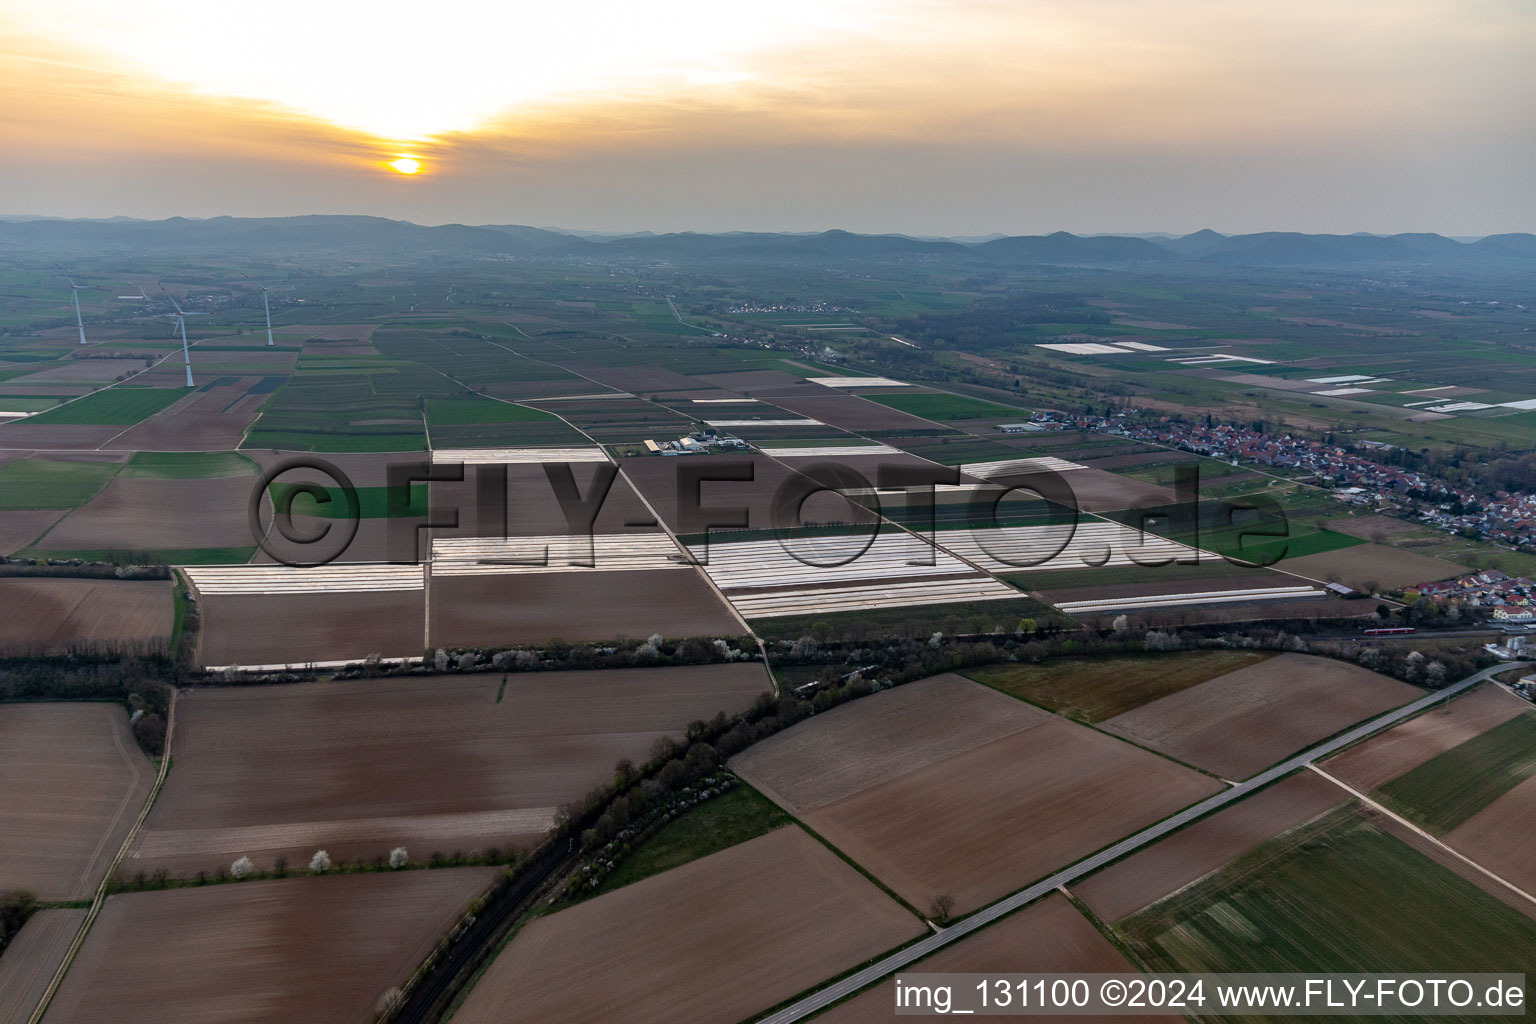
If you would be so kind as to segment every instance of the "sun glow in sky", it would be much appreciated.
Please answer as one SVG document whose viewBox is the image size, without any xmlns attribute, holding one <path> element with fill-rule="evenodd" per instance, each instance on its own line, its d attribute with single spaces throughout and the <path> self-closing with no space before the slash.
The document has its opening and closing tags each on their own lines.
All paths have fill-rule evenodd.
<svg viewBox="0 0 1536 1024">
<path fill-rule="evenodd" d="M 1266 230 L 1487 232 L 1536 229 L 1536 127 L 1536 7 L 1527 0 L 1295 0 L 1282 4 L 1234 4 L 1227 0 L 563 0 L 561 4 L 456 0 L 271 0 L 236 10 L 207 0 L 0 0 L 0 213 L 112 216 L 369 212 L 425 222 L 530 223 L 602 230 L 848 229 L 940 234 L 1040 231 Z"/>
<path fill-rule="evenodd" d="M 403 175 L 416 175 L 422 171 L 422 163 L 413 157 L 403 156 L 389 162 L 389 166 L 395 171 Z"/>
</svg>

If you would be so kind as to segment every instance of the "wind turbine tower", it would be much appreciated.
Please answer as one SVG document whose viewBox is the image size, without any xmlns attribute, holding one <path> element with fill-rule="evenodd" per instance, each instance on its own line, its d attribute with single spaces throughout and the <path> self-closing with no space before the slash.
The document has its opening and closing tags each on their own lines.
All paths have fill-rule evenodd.
<svg viewBox="0 0 1536 1024">
<path fill-rule="evenodd" d="M 265 314 L 269 348 L 274 346 L 268 299 L 268 292 L 271 290 L 265 286 L 261 286 Z"/>
<path fill-rule="evenodd" d="M 79 333 L 79 345 L 86 345 L 86 340 L 83 328 L 83 320 L 78 299 L 78 294 L 79 286 L 71 279 L 67 278 L 70 283 L 73 303 L 77 316 L 77 325 Z"/>
<path fill-rule="evenodd" d="M 189 389 L 195 386 L 190 365 L 190 359 L 189 348 L 185 323 L 185 318 L 190 315 L 207 315 L 195 313 L 190 314 L 183 311 L 174 298 L 166 293 L 176 310 L 175 316 L 183 346 L 184 362 L 186 373 L 186 385 Z"/>
</svg>

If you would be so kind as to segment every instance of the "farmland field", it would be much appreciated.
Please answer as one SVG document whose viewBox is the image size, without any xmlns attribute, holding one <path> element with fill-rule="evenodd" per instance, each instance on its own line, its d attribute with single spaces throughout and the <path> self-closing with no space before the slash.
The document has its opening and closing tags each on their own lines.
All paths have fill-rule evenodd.
<svg viewBox="0 0 1536 1024">
<path fill-rule="evenodd" d="M 0 509 L 0 555 L 10 555 L 34 542 L 66 513 L 60 509 Z"/>
<path fill-rule="evenodd" d="M 1419 715 L 1333 757 L 1326 762 L 1326 770 L 1358 790 L 1369 792 L 1434 758 L 1529 710 L 1529 706 L 1505 689 L 1490 683 L 1445 703 L 1431 712 Z"/>
<path fill-rule="evenodd" d="M 115 387 L 90 394 L 55 409 L 31 418 L 29 425 L 68 424 L 91 425 L 132 425 L 155 414 L 189 395 L 189 389 Z"/>
<path fill-rule="evenodd" d="M 732 761 L 732 768 L 915 906 L 925 908 L 940 894 L 952 896 L 959 912 L 973 910 L 1220 789 L 1216 781 L 1097 732 L 1035 709 L 958 677 L 940 676 L 839 707 L 755 746 Z M 991 728 L 974 728 L 980 714 L 989 716 Z M 912 703 L 918 696 L 931 698 L 919 708 Z"/>
<path fill-rule="evenodd" d="M 44 909 L 33 914 L 0 957 L 0 1024 L 26 1024 L 58 967 L 62 964 L 68 949 L 86 914 L 85 909 Z"/>
<path fill-rule="evenodd" d="M 360 661 L 371 655 L 386 657 L 419 657 L 424 645 L 425 604 L 422 590 L 412 591 L 270 595 L 209 595 L 200 600 L 202 619 L 199 641 L 199 663 L 206 666 L 299 664 L 346 660 Z"/>
<path fill-rule="evenodd" d="M 40 543 L 45 550 L 62 551 L 113 549 L 139 551 L 174 549 L 239 547 L 253 544 L 246 511 L 251 488 L 249 478 L 233 477 L 210 479 L 161 479 L 137 477 L 112 479 L 94 498 L 64 518 Z"/>
<path fill-rule="evenodd" d="M 172 1021 L 230 1022 L 258 1020 L 371 1021 L 381 995 L 402 983 L 436 942 L 495 879 L 495 868 L 311 877 L 116 895 L 108 899 L 47 1014 L 50 1024 L 109 1020 L 126 1024 Z"/>
<path fill-rule="evenodd" d="M 924 973 L 1131 973 L 1136 969 L 1062 894 L 1054 893 L 913 965 L 912 971 Z M 816 1018 L 817 1024 L 872 1024 L 903 1019 L 895 1016 L 893 985 L 887 980 Z M 1127 1015 L 1114 1018 L 1120 1021 L 1176 1021 L 1182 1018 Z"/>
<path fill-rule="evenodd" d="M 1030 411 L 963 396 L 946 394 L 900 393 L 868 396 L 871 401 L 925 419 L 938 422 L 971 419 L 1027 419 Z"/>
<path fill-rule="evenodd" d="M 8 611 L 0 621 L 0 651 L 13 656 L 31 653 L 62 653 L 91 650 L 141 654 L 164 652 L 172 631 L 171 583 L 162 581 L 23 577 L 0 578 L 0 606 Z"/>
<path fill-rule="evenodd" d="M 556 808 L 608 778 L 619 758 L 643 761 L 658 736 L 681 736 L 688 722 L 745 709 L 769 684 L 760 664 L 513 674 L 502 691 L 502 675 L 423 677 L 251 688 L 203 689 L 187 692 L 178 704 L 173 771 L 126 866 L 131 871 L 168 867 L 179 871 L 212 870 L 245 853 L 266 868 L 280 853 L 296 857 L 323 845 L 334 855 L 373 857 L 401 844 L 423 858 L 429 853 L 526 845 L 547 829 Z"/>
<path fill-rule="evenodd" d="M 781 1002 L 826 977 L 852 967 L 921 933 L 921 922 L 807 834 L 791 825 L 526 924 L 481 978 L 453 1019 L 459 1024 L 487 1024 L 510 1019 L 608 1021 L 647 1024 L 684 1020 L 701 1024 L 731 1024 Z"/>
<path fill-rule="evenodd" d="M 115 703 L 0 704 L 0 804 L 0 890 L 28 887 L 48 899 L 78 899 L 89 895 L 121 845 L 150 791 L 154 775 L 149 762 L 129 732 L 127 710 Z"/>
<path fill-rule="evenodd" d="M 249 458 L 234 451 L 212 452 L 164 452 L 142 451 L 134 454 L 120 473 L 124 478 L 179 479 L 209 479 L 260 475 L 260 466 Z"/>
<path fill-rule="evenodd" d="M 1273 655 L 1265 652 L 1241 651 L 1201 651 L 1195 652 L 1085 659 L 1058 658 L 1041 664 L 1005 664 L 967 671 L 967 676 L 1080 722 L 1096 723 L 1229 672 L 1260 663 Z"/>
<path fill-rule="evenodd" d="M 1104 729 L 1231 780 L 1246 778 L 1293 752 L 1356 723 L 1423 695 L 1420 690 L 1349 664 L 1312 656 L 1287 653 L 1185 689 L 1103 722 Z"/>
<path fill-rule="evenodd" d="M 1531 776 L 1499 796 L 1444 836 L 1448 844 L 1526 892 L 1536 891 L 1536 861 L 1530 854 L 1536 839 L 1536 776 Z"/>
<path fill-rule="evenodd" d="M 51 459 L 41 455 L 0 464 L 0 510 L 23 509 L 72 509 L 89 502 L 121 468 L 117 462 L 105 459 Z"/>
<path fill-rule="evenodd" d="M 1284 570 L 1314 579 L 1337 579 L 1354 588 L 1368 593 L 1373 589 L 1394 590 L 1418 583 L 1446 579 L 1467 572 L 1467 567 L 1450 561 L 1391 546 L 1375 544 L 1362 544 L 1300 557 L 1287 557 L 1278 566 Z M 1367 587 L 1367 582 L 1375 582 L 1376 588 Z"/>
<path fill-rule="evenodd" d="M 1345 809 L 1238 858 L 1218 873 L 1116 927 L 1154 971 L 1335 971 L 1388 972 L 1438 971 L 1448 962 L 1485 972 L 1523 972 L 1536 954 L 1536 922 Z"/>
<path fill-rule="evenodd" d="M 1379 787 L 1376 792 L 1391 808 L 1436 833 L 1449 832 L 1536 773 L 1536 712 L 1527 711 L 1491 728 L 1438 755 Z"/>
<path fill-rule="evenodd" d="M 1312 772 L 1302 771 L 1163 839 L 1073 885 L 1072 890 L 1101 919 L 1115 923 L 1214 872 L 1234 858 L 1349 801 L 1346 791 Z"/>
</svg>

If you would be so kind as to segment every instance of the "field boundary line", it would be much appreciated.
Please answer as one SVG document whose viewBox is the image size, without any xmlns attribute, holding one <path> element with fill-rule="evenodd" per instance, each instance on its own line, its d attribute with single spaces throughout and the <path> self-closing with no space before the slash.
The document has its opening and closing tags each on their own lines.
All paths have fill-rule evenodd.
<svg viewBox="0 0 1536 1024">
<path fill-rule="evenodd" d="M 1427 840 L 1437 847 L 1533 904 L 1536 904 L 1536 895 L 1526 891 L 1450 846 L 1434 835 L 1336 777 L 1315 764 L 1307 765 L 1310 770 L 1348 793 L 1363 804 L 1382 814 Z"/>
<path fill-rule="evenodd" d="M 40 1024 L 45 1014 L 79 952 L 107 898 L 107 891 L 123 858 L 137 838 L 147 817 L 154 805 L 167 777 L 172 759 L 172 748 L 178 692 L 173 686 L 167 714 L 167 724 L 159 772 L 138 816 L 100 882 L 87 915 L 39 1002 L 28 1020 L 28 1024 Z"/>
<path fill-rule="evenodd" d="M 939 932 L 891 954 L 853 974 L 810 991 L 783 1008 L 759 1018 L 755 1024 L 791 1024 L 804 1019 L 918 961 L 1046 895 L 1159 840 L 1177 829 L 1236 801 L 1301 768 L 1393 726 L 1463 692 L 1512 667 L 1530 667 L 1528 662 L 1512 666 L 1507 663 L 1490 667 L 1365 722 L 1290 757 L 1239 784 L 1193 804 L 975 912 Z"/>
</svg>

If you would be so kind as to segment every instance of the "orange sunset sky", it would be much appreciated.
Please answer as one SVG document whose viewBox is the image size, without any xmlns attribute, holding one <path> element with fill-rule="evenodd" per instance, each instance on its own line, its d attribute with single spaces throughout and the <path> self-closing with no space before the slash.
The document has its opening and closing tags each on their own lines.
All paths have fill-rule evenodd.
<svg viewBox="0 0 1536 1024">
<path fill-rule="evenodd" d="M 939 234 L 1188 230 L 1433 231 L 1465 236 L 1536 227 L 1536 6 L 1525 0 L 1301 0 L 1284 3 L 1190 0 L 1024 0 L 1020 2 L 823 0 L 515 3 L 270 1 L 258 4 L 0 0 L 0 214 L 136 217 L 366 213 L 430 223 L 523 223 L 595 230 L 852 230 Z"/>
</svg>

